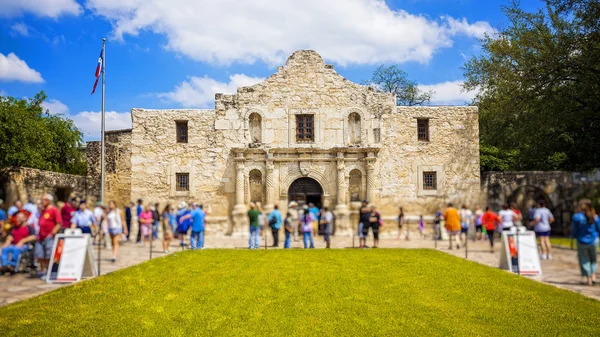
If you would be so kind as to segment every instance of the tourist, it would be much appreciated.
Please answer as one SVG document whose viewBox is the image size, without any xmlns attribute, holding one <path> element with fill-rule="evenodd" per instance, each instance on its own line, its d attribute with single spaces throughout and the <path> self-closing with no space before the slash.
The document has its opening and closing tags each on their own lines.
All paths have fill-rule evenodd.
<svg viewBox="0 0 600 337">
<path fill-rule="evenodd" d="M 423 238 L 425 234 L 425 227 L 424 220 L 422 215 L 420 215 L 419 218 L 419 228 L 418 228 L 420 235 L 421 238 Z"/>
<path fill-rule="evenodd" d="M 8 232 L 9 231 L 5 231 L 5 224 L 9 223 L 8 222 L 7 219 L 7 215 L 3 208 L 4 200 L 2 199 L 0 199 L 0 230 L 1 230 L 3 235 L 1 236 L 5 237 Z"/>
<path fill-rule="evenodd" d="M 93 213 L 96 220 L 95 224 L 96 224 L 95 230 L 96 236 L 98 239 L 98 245 L 102 245 L 103 242 L 106 249 L 107 244 L 104 238 L 107 233 L 105 208 L 101 201 L 98 201 L 96 206 L 94 209 Z"/>
<path fill-rule="evenodd" d="M 171 222 L 172 208 L 169 202 L 165 207 L 162 212 L 162 222 L 163 239 L 162 244 L 164 253 L 169 253 L 169 248 L 173 235 L 173 227 L 171 226 Z"/>
<path fill-rule="evenodd" d="M 135 205 L 133 202 L 129 202 L 127 206 L 125 208 L 125 218 L 127 230 L 126 240 L 129 241 L 130 239 L 131 228 L 132 218 L 132 210 Z"/>
<path fill-rule="evenodd" d="M 482 217 L 484 213 L 479 205 L 476 208 L 474 216 L 475 218 L 475 234 L 473 240 L 474 242 L 478 240 L 482 240 L 484 236 L 483 232 L 483 228 Z"/>
<path fill-rule="evenodd" d="M 447 207 L 443 214 L 443 217 L 445 221 L 445 227 L 448 233 L 449 237 L 449 249 L 452 250 L 453 248 L 453 241 L 456 241 L 456 248 L 460 250 L 460 240 L 458 237 L 461 232 L 461 219 L 457 209 L 453 207 L 453 203 L 448 203 Z"/>
<path fill-rule="evenodd" d="M 482 225 L 485 229 L 488 234 L 490 245 L 492 254 L 494 250 L 494 235 L 496 228 L 501 221 L 497 214 L 491 211 L 489 207 L 486 207 L 485 213 L 481 217 L 481 221 Z"/>
<path fill-rule="evenodd" d="M 272 232 L 273 238 L 273 245 L 270 247 L 278 247 L 279 239 L 278 235 L 282 224 L 282 218 L 281 213 L 278 208 L 278 205 L 274 205 L 274 210 L 270 213 L 268 218 L 269 224 L 270 227 Z"/>
<path fill-rule="evenodd" d="M 8 217 L 11 217 L 19 211 L 22 207 L 23 206 L 21 201 L 20 200 L 16 200 L 12 206 L 7 210 Z"/>
<path fill-rule="evenodd" d="M 137 199 L 136 215 L 138 223 L 138 230 L 136 239 L 136 243 L 141 244 L 142 240 L 141 239 L 141 227 L 140 216 L 143 211 L 143 200 L 141 199 Z"/>
<path fill-rule="evenodd" d="M 141 238 L 143 243 L 143 247 L 145 247 L 147 242 L 151 242 L 152 237 L 151 228 L 153 221 L 151 207 L 151 205 L 147 205 L 144 209 L 140 214 L 138 220 L 140 224 Z"/>
<path fill-rule="evenodd" d="M 3 245 L 1 251 L 1 262 L 0 275 L 8 272 L 12 275 L 14 275 L 18 268 L 19 257 L 28 250 L 28 243 L 37 241 L 36 240 L 34 229 L 26 224 L 27 217 L 24 212 L 16 212 L 16 225 L 12 228 Z"/>
<path fill-rule="evenodd" d="M 258 219 L 260 231 L 260 236 L 262 236 L 266 220 L 266 216 L 264 210 L 263 210 L 260 202 L 255 202 L 256 208 L 259 212 L 260 213 Z"/>
<path fill-rule="evenodd" d="M 292 234 L 294 241 L 298 241 L 299 226 L 298 225 L 299 219 L 298 206 L 297 202 L 293 201 L 289 204 L 288 208 L 288 212 L 291 216 L 290 221 L 290 225 L 292 229 Z"/>
<path fill-rule="evenodd" d="M 114 262 L 116 261 L 118 254 L 120 236 L 124 233 L 126 236 L 128 233 L 127 229 L 122 220 L 122 215 L 119 208 L 117 208 L 115 201 L 110 200 L 108 204 L 108 209 L 106 217 L 107 223 L 107 228 L 111 239 L 113 256 L 111 261 Z"/>
<path fill-rule="evenodd" d="M 71 229 L 79 228 L 83 234 L 88 234 L 92 235 L 92 229 L 95 224 L 96 226 L 96 219 L 91 211 L 87 209 L 86 200 L 80 200 L 78 209 L 79 208 L 71 219 Z"/>
<path fill-rule="evenodd" d="M 309 207 L 306 205 L 304 205 L 302 212 L 300 215 L 300 222 L 302 227 L 304 248 L 314 248 L 313 229 L 313 224 L 312 226 L 313 221 L 316 221 L 313 213 L 309 211 Z M 308 241 L 310 241 L 310 246 L 308 245 Z"/>
<path fill-rule="evenodd" d="M 197 203 L 193 203 L 193 209 L 188 216 L 192 218 L 192 230 L 190 238 L 191 249 L 204 249 L 205 220 L 206 213 L 203 209 L 203 206 Z M 185 219 L 185 217 L 182 218 Z"/>
<path fill-rule="evenodd" d="M 403 211 L 403 207 L 401 207 L 399 208 L 398 225 L 398 233 L 396 239 L 397 241 L 400 238 L 403 225 L 405 220 L 405 216 Z"/>
<path fill-rule="evenodd" d="M 441 224 L 442 218 L 442 214 L 440 210 L 438 209 L 435 214 L 434 219 L 434 226 L 435 236 L 435 240 L 440 240 L 442 239 Z"/>
<path fill-rule="evenodd" d="M 541 260 L 545 259 L 552 260 L 551 249 L 550 237 L 551 231 L 551 225 L 555 220 L 552 213 L 550 211 L 545 205 L 545 201 L 539 201 L 538 206 L 534 214 L 534 218 L 530 225 L 530 226 L 534 226 L 534 230 L 536 234 L 540 241 L 541 255 Z"/>
<path fill-rule="evenodd" d="M 580 269 L 582 277 L 582 284 L 592 285 L 596 282 L 597 260 L 600 230 L 600 219 L 596 214 L 590 199 L 581 199 L 578 204 L 578 209 L 572 220 L 572 231 L 571 238 L 577 238 L 577 247 Z"/>
<path fill-rule="evenodd" d="M 373 234 L 374 242 L 373 248 L 378 248 L 379 238 L 379 230 L 381 223 L 381 219 L 380 214 L 376 211 L 376 207 L 373 205 L 371 205 L 368 212 L 366 214 L 366 225 L 363 225 L 363 235 L 365 238 L 365 242 L 368 235 L 369 228 L 371 228 Z"/>
<path fill-rule="evenodd" d="M 517 216 L 509 207 L 508 203 L 506 203 L 502 206 L 502 210 L 498 214 L 501 220 L 502 220 L 500 228 L 501 231 L 511 231 L 514 225 L 514 221 L 517 220 Z"/>
<path fill-rule="evenodd" d="M 189 214 L 190 212 L 188 205 L 185 201 L 181 201 L 178 206 L 178 210 L 176 215 L 177 227 L 177 231 L 179 235 L 180 239 L 180 246 L 185 248 L 185 237 L 187 234 L 192 223 L 192 219 L 188 217 L 184 220 L 180 222 L 181 218 Z"/>
<path fill-rule="evenodd" d="M 247 214 L 249 219 L 249 229 L 250 233 L 249 242 L 249 249 L 255 249 L 259 248 L 260 242 L 260 238 L 259 234 L 260 228 L 260 220 L 261 213 L 258 209 L 255 203 L 251 202 L 249 205 L 250 209 Z"/>
<path fill-rule="evenodd" d="M 176 232 L 177 224 L 176 212 L 175 208 L 176 207 L 170 206 L 169 213 L 169 224 L 171 229 L 172 239 L 173 239 Z"/>
<path fill-rule="evenodd" d="M 324 237 L 326 245 L 326 248 L 331 248 L 331 236 L 333 232 L 333 227 L 334 217 L 333 212 L 329 211 L 328 207 L 323 207 L 321 214 L 322 216 L 321 222 L 323 223 L 324 227 L 323 234 L 324 232 Z"/>
<path fill-rule="evenodd" d="M 313 233 L 314 236 L 318 235 L 318 225 L 319 213 L 319 209 L 313 204 L 315 203 L 309 203 L 309 212 L 312 213 L 314 219 L 312 223 Z"/>
<path fill-rule="evenodd" d="M 155 203 L 155 204 L 151 206 L 152 216 L 153 214 L 152 234 L 152 240 L 158 239 L 158 235 L 160 223 L 160 218 L 161 218 L 159 210 L 159 203 Z"/>
<path fill-rule="evenodd" d="M 284 245 L 284 249 L 287 249 L 291 247 L 291 237 L 294 230 L 292 224 L 293 220 L 294 221 L 292 216 L 290 212 L 288 211 L 285 218 L 284 222 L 285 240 Z"/>
<path fill-rule="evenodd" d="M 366 237 L 364 234 L 364 226 L 368 226 L 368 222 L 370 211 L 368 207 L 368 200 L 364 200 L 359 211 L 360 212 L 359 217 L 358 231 L 359 239 L 359 246 L 361 249 L 364 248 L 368 248 L 366 245 Z"/>
<path fill-rule="evenodd" d="M 77 198 L 71 198 L 71 199 L 67 201 L 64 205 L 61 210 L 61 216 L 63 220 L 63 224 L 61 230 L 61 232 L 71 227 L 71 220 L 75 214 L 78 208 Z"/>
<path fill-rule="evenodd" d="M 468 238 L 468 232 L 471 225 L 473 221 L 473 214 L 471 210 L 465 205 L 463 204 L 460 211 L 459 212 L 461 224 L 461 229 L 460 238 L 459 238 L 461 242 L 462 243 L 466 245 Z"/>
<path fill-rule="evenodd" d="M 516 203 L 511 203 L 511 209 L 515 215 L 515 217 L 514 224 L 517 229 L 521 228 L 523 226 L 522 219 L 522 214 Z"/>
<path fill-rule="evenodd" d="M 54 241 L 54 236 L 60 231 L 62 224 L 62 219 L 59 211 L 56 206 L 53 205 L 53 196 L 47 193 L 42 199 L 43 210 L 41 213 L 39 221 L 39 229 L 38 240 L 35 245 L 35 256 L 40 266 L 40 272 L 38 276 L 43 279 L 46 275 L 48 268 L 49 260 L 52 252 Z"/>
</svg>

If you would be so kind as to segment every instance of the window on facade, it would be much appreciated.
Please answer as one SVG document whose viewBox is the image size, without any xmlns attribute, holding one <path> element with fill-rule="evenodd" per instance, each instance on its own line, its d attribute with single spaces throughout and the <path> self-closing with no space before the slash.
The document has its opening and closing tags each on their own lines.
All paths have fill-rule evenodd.
<svg viewBox="0 0 600 337">
<path fill-rule="evenodd" d="M 176 191 L 189 191 L 189 173 L 176 173 Z"/>
<path fill-rule="evenodd" d="M 427 119 L 418 119 L 417 122 L 418 136 L 418 140 L 421 141 L 429 141 L 429 120 Z"/>
<path fill-rule="evenodd" d="M 262 117 L 257 113 L 252 113 L 249 117 L 249 125 L 251 141 L 253 143 L 261 143 L 262 141 Z"/>
<path fill-rule="evenodd" d="M 187 143 L 188 141 L 188 122 L 186 121 L 176 121 L 176 123 L 177 143 Z"/>
<path fill-rule="evenodd" d="M 355 112 L 352 112 L 348 117 L 349 138 L 350 144 L 360 144 L 361 140 L 361 119 L 359 114 Z"/>
<path fill-rule="evenodd" d="M 374 128 L 373 130 L 373 134 L 374 142 L 376 143 L 380 143 L 381 139 L 381 132 L 380 128 Z"/>
<path fill-rule="evenodd" d="M 355 169 L 350 172 L 349 177 L 349 183 L 350 201 L 354 202 L 355 201 L 359 201 L 363 200 L 361 191 L 362 181 L 362 174 L 359 170 Z"/>
<path fill-rule="evenodd" d="M 423 172 L 423 190 L 437 190 L 437 172 L 433 171 L 434 172 Z"/>
<path fill-rule="evenodd" d="M 250 201 L 253 202 L 263 202 L 263 195 L 264 195 L 263 191 L 265 187 L 262 182 L 262 174 L 260 170 L 254 169 L 249 172 L 249 179 Z"/>
<path fill-rule="evenodd" d="M 314 142 L 314 115 L 303 114 L 301 115 L 296 115 L 296 142 Z"/>
</svg>

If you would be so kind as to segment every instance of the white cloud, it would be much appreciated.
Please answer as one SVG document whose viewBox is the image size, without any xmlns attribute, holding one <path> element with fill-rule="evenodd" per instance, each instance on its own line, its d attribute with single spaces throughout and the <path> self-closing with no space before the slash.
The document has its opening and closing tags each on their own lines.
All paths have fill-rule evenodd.
<svg viewBox="0 0 600 337">
<path fill-rule="evenodd" d="M 44 110 L 49 110 L 49 113 L 54 115 L 57 114 L 61 114 L 65 115 L 69 113 L 69 108 L 65 104 L 58 100 L 54 99 L 49 99 L 51 100 L 47 100 L 42 103 L 42 108 L 43 106 Z"/>
<path fill-rule="evenodd" d="M 16 23 L 11 26 L 13 33 L 18 34 L 24 36 L 28 36 L 29 34 L 29 28 L 26 24 L 22 23 Z"/>
<path fill-rule="evenodd" d="M 464 105 L 469 104 L 476 95 L 478 91 L 464 91 L 462 87 L 464 81 L 449 81 L 430 85 L 419 85 L 419 89 L 426 91 L 433 89 L 434 93 L 430 104 L 439 105 Z"/>
<path fill-rule="evenodd" d="M 29 67 L 26 62 L 18 58 L 14 53 L 10 53 L 6 56 L 0 52 L 0 80 L 11 81 L 17 81 L 33 83 L 40 83 L 44 82 L 44 81 L 40 73 Z"/>
<path fill-rule="evenodd" d="M 105 17 L 114 24 L 114 37 L 120 39 L 127 35 L 137 35 L 140 31 L 147 30 L 167 36 L 166 48 L 199 61 L 227 64 L 233 62 L 250 63 L 259 60 L 272 64 L 280 64 L 296 49 L 314 49 L 326 59 L 341 65 L 415 61 L 426 64 L 439 49 L 450 47 L 455 36 L 460 35 L 469 37 L 478 36 L 491 26 L 485 22 L 478 22 L 472 25 L 464 19 L 460 20 L 448 17 L 430 18 L 401 10 L 393 10 L 382 0 L 245 0 L 196 1 L 182 0 L 88 0 L 85 5 L 96 14 Z"/>
<path fill-rule="evenodd" d="M 83 133 L 86 140 L 99 140 L 101 137 L 101 112 L 97 112 L 83 111 L 69 117 Z M 113 111 L 105 112 L 105 130 L 114 130 L 127 129 L 132 127 L 131 115 L 130 112 L 125 112 L 121 113 Z"/>
<path fill-rule="evenodd" d="M 78 15 L 82 12 L 81 6 L 74 0 L 2 0 L 0 3 L 0 16 L 10 17 L 19 16 L 25 13 L 31 13 L 40 17 L 47 17 L 56 18 L 63 14 Z"/>
<path fill-rule="evenodd" d="M 214 107 L 214 99 L 216 93 L 235 93 L 238 87 L 249 86 L 255 84 L 264 80 L 264 78 L 252 77 L 242 74 L 236 74 L 229 77 L 230 81 L 228 83 L 220 82 L 208 77 L 190 77 L 175 87 L 174 91 L 158 94 L 158 97 L 165 99 L 172 102 L 176 102 L 180 104 L 184 107 L 189 107 L 210 108 Z"/>
</svg>

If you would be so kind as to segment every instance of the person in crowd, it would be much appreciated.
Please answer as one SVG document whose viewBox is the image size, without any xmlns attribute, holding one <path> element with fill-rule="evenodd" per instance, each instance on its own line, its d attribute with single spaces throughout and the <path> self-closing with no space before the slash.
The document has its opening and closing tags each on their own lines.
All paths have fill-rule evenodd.
<svg viewBox="0 0 600 337">
<path fill-rule="evenodd" d="M 140 216 L 144 209 L 142 205 L 143 205 L 143 201 L 142 199 L 138 199 L 137 202 L 136 211 L 136 215 L 138 223 L 138 230 L 136 239 L 136 243 L 141 244 L 142 240 L 141 239 L 141 227 Z"/>
<path fill-rule="evenodd" d="M 492 212 L 489 207 L 486 207 L 485 212 L 481 217 L 481 221 L 482 225 L 485 229 L 488 234 L 490 245 L 491 252 L 493 253 L 494 249 L 494 234 L 497 226 L 500 224 L 501 220 L 496 213 Z"/>
<path fill-rule="evenodd" d="M 7 210 L 8 217 L 11 217 L 19 211 L 22 207 L 23 206 L 21 201 L 20 200 L 16 200 L 12 206 Z"/>
<path fill-rule="evenodd" d="M 482 240 L 483 236 L 483 226 L 482 219 L 481 219 L 484 213 L 479 205 L 477 205 L 476 208 L 474 215 L 475 221 L 475 234 L 473 238 L 473 241 Z"/>
<path fill-rule="evenodd" d="M 441 240 L 442 238 L 441 228 L 442 214 L 440 210 L 438 209 L 435 214 L 434 218 L 434 222 L 435 240 Z"/>
<path fill-rule="evenodd" d="M 313 221 L 316 221 L 313 213 L 309 211 L 309 207 L 306 205 L 304 205 L 302 212 L 300 215 L 300 223 L 302 227 L 304 248 L 314 248 L 313 229 L 313 224 L 312 226 Z M 310 240 L 310 247 L 308 244 Z"/>
<path fill-rule="evenodd" d="M 309 212 L 311 212 L 313 216 L 314 219 L 311 225 L 312 225 L 313 231 L 313 236 L 319 235 L 318 234 L 318 228 L 319 210 L 314 204 L 315 203 L 309 203 Z"/>
<path fill-rule="evenodd" d="M 180 239 L 180 246 L 185 248 L 185 238 L 191 226 L 192 220 L 191 218 L 186 217 L 186 220 L 180 221 L 181 218 L 187 215 L 191 212 L 188 208 L 188 204 L 184 201 L 181 201 L 178 206 L 178 210 L 176 216 L 177 224 L 177 231 L 179 235 Z"/>
<path fill-rule="evenodd" d="M 152 231 L 152 240 L 154 240 L 158 238 L 158 230 L 160 223 L 160 218 L 159 205 L 160 204 L 156 203 L 150 206 L 150 208 L 153 216 Z"/>
<path fill-rule="evenodd" d="M 133 202 L 129 202 L 125 208 L 125 219 L 127 230 L 126 240 L 129 241 L 130 239 L 131 228 L 132 218 L 132 210 L 135 205 Z"/>
<path fill-rule="evenodd" d="M 366 245 L 366 237 L 364 234 L 364 226 L 368 226 L 369 222 L 368 222 L 370 211 L 368 207 L 369 202 L 367 201 L 369 200 L 364 200 L 359 211 L 360 212 L 359 219 L 358 229 L 359 241 L 359 246 L 361 249 L 364 248 L 368 248 Z"/>
<path fill-rule="evenodd" d="M 284 223 L 285 238 L 284 245 L 284 249 L 289 249 L 291 246 L 291 240 L 292 234 L 294 231 L 292 223 L 294 221 L 291 213 L 288 211 L 285 218 Z"/>
<path fill-rule="evenodd" d="M 4 200 L 2 199 L 0 199 L 0 229 L 2 232 L 2 237 L 6 237 L 6 236 L 8 233 L 9 229 L 5 229 L 5 224 L 9 223 L 8 222 L 7 219 L 7 215 L 3 208 L 4 204 Z"/>
<path fill-rule="evenodd" d="M 174 206 L 170 206 L 169 213 L 169 223 L 171 230 L 171 239 L 174 239 L 177 227 L 177 216 L 176 211 Z"/>
<path fill-rule="evenodd" d="M 370 205 L 368 213 L 367 211 L 367 218 L 366 216 L 367 225 L 363 225 L 363 235 L 366 239 L 368 236 L 368 231 L 370 227 L 373 233 L 374 243 L 373 248 L 378 248 L 379 238 L 379 229 L 381 225 L 381 219 L 380 214 L 376 211 L 376 207 L 374 205 Z"/>
<path fill-rule="evenodd" d="M 204 247 L 205 218 L 206 214 L 204 210 L 202 205 L 194 202 L 192 205 L 192 211 L 188 214 L 184 216 L 180 219 L 180 222 L 184 221 L 187 219 L 192 219 L 192 230 L 190 238 L 191 249 L 203 249 Z"/>
<path fill-rule="evenodd" d="M 329 207 L 323 207 L 322 211 L 321 212 L 321 222 L 323 222 L 324 228 L 323 232 L 324 234 L 324 239 L 326 244 L 326 248 L 331 248 L 331 236 L 333 232 L 333 228 L 334 216 L 332 212 L 327 208 Z"/>
<path fill-rule="evenodd" d="M 24 212 L 16 212 L 16 225 L 12 228 L 3 245 L 1 251 L 1 263 L 0 274 L 9 273 L 12 275 L 17 271 L 19 258 L 21 255 L 29 249 L 27 244 L 36 241 L 34 229 L 26 224 L 27 217 Z"/>
<path fill-rule="evenodd" d="M 38 276 L 43 279 L 46 275 L 48 268 L 50 257 L 51 256 L 54 242 L 54 237 L 60 230 L 63 222 L 59 211 L 56 206 L 53 205 L 53 196 L 47 193 L 42 199 L 43 210 L 41 213 L 39 221 L 39 232 L 36 244 L 35 245 L 35 256 L 40 266 L 40 272 Z"/>
<path fill-rule="evenodd" d="M 590 199 L 586 199 L 579 200 L 577 212 L 572 219 L 572 231 L 571 238 L 577 239 L 577 247 L 580 269 L 582 277 L 582 284 L 590 285 L 596 284 L 597 261 L 598 250 L 600 230 L 600 218 L 597 216 Z"/>
<path fill-rule="evenodd" d="M 515 215 L 514 224 L 517 229 L 523 226 L 522 220 L 523 218 L 521 211 L 516 203 L 512 202 L 510 207 L 513 212 Z"/>
<path fill-rule="evenodd" d="M 259 225 L 260 231 L 260 236 L 262 236 L 263 231 L 266 220 L 266 216 L 264 211 L 260 202 L 256 202 L 255 204 L 256 206 L 257 211 L 258 210 L 260 214 L 258 218 Z"/>
<path fill-rule="evenodd" d="M 107 234 L 106 221 L 106 217 L 105 208 L 101 201 L 98 201 L 94 209 L 93 213 L 96 220 L 95 234 L 96 234 L 98 244 L 100 245 L 104 244 L 105 249 L 106 247 L 106 242 L 104 239 L 106 232 Z"/>
<path fill-rule="evenodd" d="M 420 215 L 419 218 L 419 225 L 418 229 L 420 234 L 420 237 L 423 238 L 425 234 L 425 225 L 424 220 L 422 215 Z"/>
<path fill-rule="evenodd" d="M 298 241 L 299 225 L 298 227 L 299 220 L 298 203 L 294 201 L 291 201 L 288 207 L 288 212 L 291 216 L 290 221 L 290 225 L 292 229 L 292 235 L 294 242 Z"/>
<path fill-rule="evenodd" d="M 128 233 L 126 226 L 122 220 L 123 216 L 120 210 L 117 206 L 115 201 L 111 200 L 108 204 L 107 214 L 106 216 L 108 232 L 111 239 L 113 256 L 111 262 L 116 262 L 118 255 L 120 236 L 123 234 L 127 235 Z"/>
<path fill-rule="evenodd" d="M 279 232 L 281 228 L 282 224 L 282 217 L 278 205 L 274 205 L 274 207 L 273 211 L 269 214 L 268 218 L 273 237 L 273 243 L 272 247 L 278 247 L 279 239 Z"/>
<path fill-rule="evenodd" d="M 397 240 L 399 240 L 401 235 L 403 225 L 404 225 L 405 220 L 405 216 L 403 211 L 403 207 L 401 207 L 399 208 L 398 225 L 398 233 L 396 239 Z"/>
<path fill-rule="evenodd" d="M 545 205 L 545 201 L 538 201 L 538 206 L 534 214 L 534 218 L 530 225 L 530 226 L 534 226 L 534 230 L 537 236 L 540 240 L 541 255 L 540 256 L 541 259 L 545 259 L 552 260 L 551 249 L 550 237 L 551 231 L 551 225 L 555 220 L 552 213 L 550 211 Z"/>
<path fill-rule="evenodd" d="M 144 209 L 140 214 L 138 220 L 140 224 L 141 237 L 144 247 L 146 246 L 146 242 L 151 242 L 152 238 L 152 234 L 151 229 L 153 222 L 151 207 L 151 205 L 147 205 Z"/>
<path fill-rule="evenodd" d="M 502 220 L 500 229 L 503 231 L 510 231 L 514 225 L 514 221 L 517 219 L 517 215 L 511 210 L 508 203 L 506 203 L 502 206 L 502 210 L 498 214 L 501 220 Z"/>
<path fill-rule="evenodd" d="M 460 240 L 458 237 L 461 232 L 461 225 L 460 216 L 457 209 L 453 207 L 453 203 L 448 203 L 446 209 L 443 214 L 443 217 L 445 221 L 445 227 L 448 233 L 449 237 L 449 249 L 452 250 L 453 248 L 453 241 L 456 241 L 456 248 L 460 250 Z"/>
<path fill-rule="evenodd" d="M 459 212 L 461 224 L 461 227 L 460 242 L 465 245 L 468 239 L 468 232 L 472 223 L 473 223 L 473 214 L 471 210 L 465 205 L 463 204 Z"/>
<path fill-rule="evenodd" d="M 79 228 L 82 233 L 92 235 L 92 230 L 93 226 L 97 225 L 96 218 L 91 211 L 87 209 L 86 200 L 80 200 L 78 209 L 74 215 L 71 219 L 71 229 Z"/>
<path fill-rule="evenodd" d="M 164 253 L 169 253 L 169 248 L 173 235 L 173 229 L 171 225 L 171 221 L 172 207 L 169 202 L 165 207 L 162 212 L 162 221 L 163 239 L 162 244 Z"/>
<path fill-rule="evenodd" d="M 61 230 L 62 231 L 71 227 L 71 221 L 76 212 L 78 208 L 77 198 L 72 198 L 66 202 L 65 203 L 61 210 L 61 216 L 63 220 L 63 226 Z"/>
<path fill-rule="evenodd" d="M 258 209 L 255 203 L 251 202 L 249 205 L 248 217 L 249 221 L 249 229 L 250 233 L 249 240 L 249 249 L 255 249 L 259 248 L 260 242 L 260 234 L 259 236 L 260 228 L 260 220 L 261 213 Z"/>
</svg>

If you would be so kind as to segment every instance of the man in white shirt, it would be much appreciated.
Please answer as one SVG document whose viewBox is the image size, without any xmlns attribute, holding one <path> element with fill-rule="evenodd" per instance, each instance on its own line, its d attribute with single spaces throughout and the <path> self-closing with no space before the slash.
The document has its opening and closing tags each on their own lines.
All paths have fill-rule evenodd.
<svg viewBox="0 0 600 337">
<path fill-rule="evenodd" d="M 514 220 L 518 219 L 517 218 L 517 215 L 510 209 L 508 203 L 506 203 L 502 206 L 502 210 L 498 214 L 501 220 L 502 230 L 505 231 L 510 231 L 514 224 Z"/>
<path fill-rule="evenodd" d="M 465 206 L 464 204 L 459 212 L 461 224 L 461 228 L 460 241 L 461 239 L 463 245 L 466 245 L 466 241 L 468 240 L 468 232 L 471 225 L 473 221 L 473 215 L 472 211 Z"/>
<path fill-rule="evenodd" d="M 549 238 L 551 233 L 551 225 L 555 220 L 551 212 L 545 205 L 544 201 L 538 202 L 538 207 L 535 211 L 533 218 L 535 218 L 530 223 L 531 226 L 533 226 L 537 236 L 540 240 L 541 252 L 541 259 L 552 259 L 551 252 L 551 246 Z"/>
</svg>

